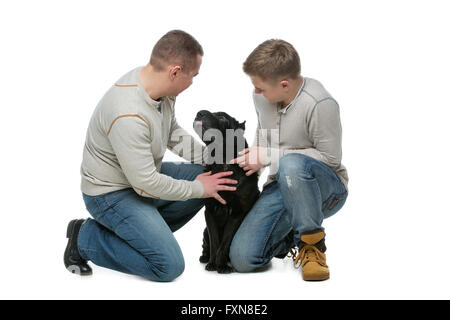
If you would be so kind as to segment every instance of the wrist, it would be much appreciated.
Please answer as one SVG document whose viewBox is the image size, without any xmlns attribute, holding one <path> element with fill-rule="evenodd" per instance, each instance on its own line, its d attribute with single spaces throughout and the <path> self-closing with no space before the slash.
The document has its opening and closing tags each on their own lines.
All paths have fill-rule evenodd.
<svg viewBox="0 0 450 320">
<path fill-rule="evenodd" d="M 264 167 L 270 166 L 272 162 L 277 162 L 277 161 L 280 157 L 280 152 L 281 150 L 277 148 L 267 147 L 266 150 L 266 156 L 264 160 Z"/>
<path fill-rule="evenodd" d="M 191 198 L 203 198 L 205 192 L 203 184 L 201 181 L 196 179 L 197 180 L 192 181 L 192 193 Z"/>
</svg>

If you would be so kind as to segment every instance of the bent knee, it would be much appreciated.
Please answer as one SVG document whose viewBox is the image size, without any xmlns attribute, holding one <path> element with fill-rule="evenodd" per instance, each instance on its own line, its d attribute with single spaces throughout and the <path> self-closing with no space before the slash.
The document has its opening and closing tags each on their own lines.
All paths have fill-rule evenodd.
<svg viewBox="0 0 450 320">
<path fill-rule="evenodd" d="M 146 274 L 143 276 L 148 279 L 153 281 L 164 282 L 170 282 L 174 280 L 178 277 L 183 273 L 185 268 L 185 264 L 183 256 L 175 256 L 155 257 L 150 259 Z"/>
<path fill-rule="evenodd" d="M 265 265 L 262 261 L 262 259 L 251 253 L 241 248 L 236 248 L 236 246 L 230 248 L 230 260 L 231 264 L 236 271 L 242 273 L 251 272 Z"/>
<path fill-rule="evenodd" d="M 185 267 L 184 262 L 183 260 L 183 263 L 176 264 L 172 266 L 166 268 L 162 270 L 159 274 L 159 281 L 164 282 L 170 282 L 174 280 L 180 276 L 184 271 Z"/>
<path fill-rule="evenodd" d="M 299 176 L 306 178 L 313 178 L 311 167 L 311 162 L 315 160 L 310 157 L 302 154 L 290 153 L 280 158 L 279 163 L 278 174 L 277 172 L 278 177 L 295 176 Z"/>
</svg>

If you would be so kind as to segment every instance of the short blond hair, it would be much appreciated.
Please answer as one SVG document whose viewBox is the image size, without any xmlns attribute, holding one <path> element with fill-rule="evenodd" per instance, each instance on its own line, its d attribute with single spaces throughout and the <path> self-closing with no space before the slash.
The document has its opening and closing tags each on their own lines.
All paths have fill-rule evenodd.
<svg viewBox="0 0 450 320">
<path fill-rule="evenodd" d="M 243 71 L 247 74 L 253 76 L 257 76 L 264 81 L 277 81 L 283 78 L 288 77 L 292 79 L 296 79 L 300 76 L 301 68 L 299 55 L 293 46 L 289 43 L 283 40 L 275 39 L 264 41 L 264 42 L 257 46 L 247 58 L 243 65 Z"/>
<path fill-rule="evenodd" d="M 149 63 L 158 71 L 162 71 L 166 65 L 174 63 L 180 64 L 187 72 L 195 68 L 197 61 L 197 55 L 203 56 L 203 51 L 202 47 L 194 37 L 187 33 L 181 30 L 172 30 L 165 34 L 154 46 Z"/>
</svg>

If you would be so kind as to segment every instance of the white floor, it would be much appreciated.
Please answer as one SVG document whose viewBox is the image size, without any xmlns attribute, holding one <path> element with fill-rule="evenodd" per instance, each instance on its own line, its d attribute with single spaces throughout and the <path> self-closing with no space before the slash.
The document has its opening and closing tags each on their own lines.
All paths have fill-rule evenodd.
<svg viewBox="0 0 450 320">
<path fill-rule="evenodd" d="M 52 220 L 37 218 L 15 230 L 15 238 L 10 239 L 14 246 L 5 245 L 6 252 L 1 254 L 11 258 L 2 262 L 0 298 L 51 299 L 81 298 L 94 299 L 382 299 L 449 298 L 448 251 L 440 248 L 444 245 L 444 236 L 438 234 L 432 239 L 428 238 L 413 237 L 406 227 L 400 232 L 396 232 L 396 222 L 382 229 L 387 214 L 380 213 L 379 220 L 369 208 L 366 212 L 356 209 L 355 202 L 348 201 L 348 206 L 335 216 L 325 221 L 327 236 L 327 256 L 332 278 L 324 282 L 304 282 L 298 270 L 294 269 L 290 259 L 274 259 L 270 267 L 262 272 L 246 274 L 235 273 L 226 275 L 205 271 L 203 265 L 197 261 L 201 250 L 201 238 L 204 225 L 203 210 L 187 225 L 175 234 L 185 255 L 186 267 L 184 273 L 172 283 L 154 283 L 139 277 L 123 274 L 93 265 L 93 276 L 81 277 L 69 273 L 64 268 L 62 258 L 66 242 L 65 229 L 67 221 L 75 216 L 69 217 L 63 213 Z M 31 235 L 35 241 L 24 240 L 23 234 Z M 52 228 L 40 229 L 51 223 Z M 2 223 L 1 230 L 7 227 Z"/>
</svg>

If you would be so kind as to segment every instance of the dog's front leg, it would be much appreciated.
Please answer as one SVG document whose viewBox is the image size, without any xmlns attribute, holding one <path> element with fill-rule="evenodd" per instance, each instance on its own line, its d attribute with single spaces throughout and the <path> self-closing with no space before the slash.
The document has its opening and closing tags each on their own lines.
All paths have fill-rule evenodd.
<svg viewBox="0 0 450 320">
<path fill-rule="evenodd" d="M 219 248 L 217 252 L 216 261 L 216 268 L 219 273 L 229 273 L 233 272 L 233 268 L 228 265 L 229 260 L 229 253 L 232 240 L 240 225 L 243 219 L 243 216 L 239 216 L 237 217 L 230 217 L 224 230 L 224 234 Z"/>
<path fill-rule="evenodd" d="M 215 213 L 205 208 L 205 218 L 207 226 L 209 237 L 209 261 L 205 268 L 206 270 L 211 271 L 216 271 L 216 265 L 215 263 L 217 250 L 220 242 L 219 235 L 219 231 L 218 227 L 217 222 L 214 217 Z"/>
<path fill-rule="evenodd" d="M 210 244 L 208 229 L 206 226 L 203 233 L 202 253 L 202 254 L 199 259 L 199 260 L 201 263 L 205 263 L 209 262 L 210 256 Z"/>
</svg>

